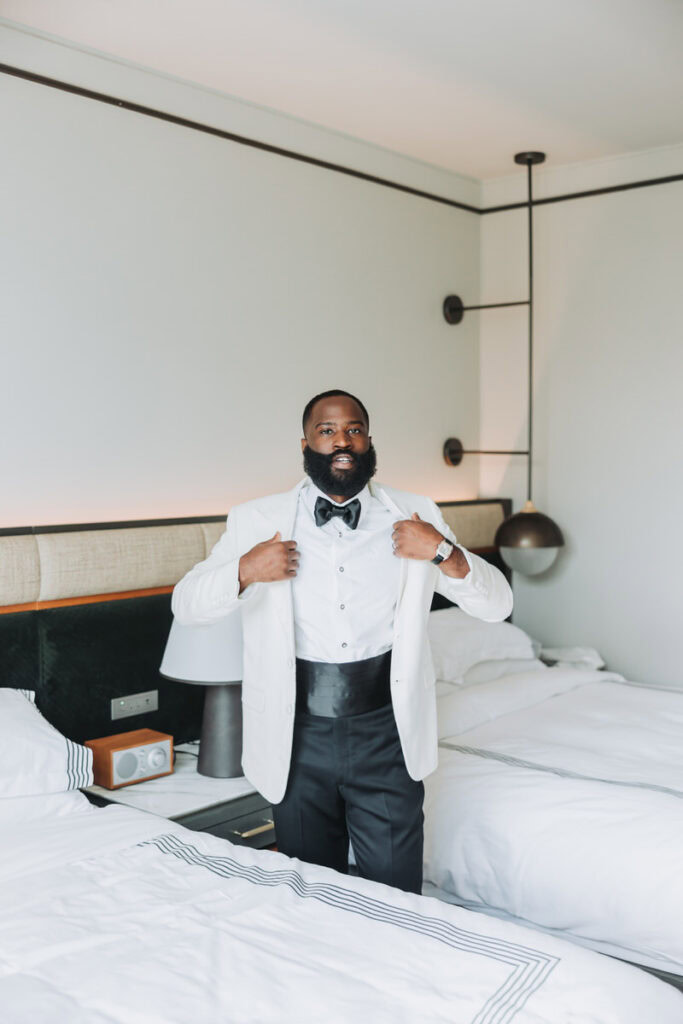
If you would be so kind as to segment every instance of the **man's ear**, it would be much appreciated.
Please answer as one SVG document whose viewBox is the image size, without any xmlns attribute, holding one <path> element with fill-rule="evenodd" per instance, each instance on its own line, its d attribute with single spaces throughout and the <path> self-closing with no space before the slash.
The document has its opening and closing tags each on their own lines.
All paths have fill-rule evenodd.
<svg viewBox="0 0 683 1024">
<path fill-rule="evenodd" d="M 301 447 L 302 453 L 307 445 L 307 441 L 305 437 L 301 439 Z"/>
</svg>

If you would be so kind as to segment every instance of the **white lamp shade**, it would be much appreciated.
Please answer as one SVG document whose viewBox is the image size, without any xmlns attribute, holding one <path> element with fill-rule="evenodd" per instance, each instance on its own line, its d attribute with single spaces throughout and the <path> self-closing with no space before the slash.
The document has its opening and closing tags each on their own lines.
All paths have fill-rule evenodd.
<svg viewBox="0 0 683 1024">
<path fill-rule="evenodd" d="M 242 625 L 240 612 L 236 611 L 210 625 L 190 626 L 180 625 L 174 618 L 160 668 L 160 673 L 170 680 L 208 685 L 216 685 L 240 682 L 243 674 L 242 647 Z"/>
</svg>

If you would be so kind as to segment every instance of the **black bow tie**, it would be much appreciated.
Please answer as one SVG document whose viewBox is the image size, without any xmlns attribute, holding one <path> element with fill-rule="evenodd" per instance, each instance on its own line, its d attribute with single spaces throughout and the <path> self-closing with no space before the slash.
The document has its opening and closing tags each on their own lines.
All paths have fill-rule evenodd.
<svg viewBox="0 0 683 1024">
<path fill-rule="evenodd" d="M 361 504 L 359 499 L 355 499 L 343 506 L 336 505 L 325 498 L 319 496 L 316 500 L 314 513 L 316 526 L 319 527 L 327 523 L 334 517 L 341 517 L 348 527 L 354 531 L 357 527 L 360 516 Z"/>
</svg>

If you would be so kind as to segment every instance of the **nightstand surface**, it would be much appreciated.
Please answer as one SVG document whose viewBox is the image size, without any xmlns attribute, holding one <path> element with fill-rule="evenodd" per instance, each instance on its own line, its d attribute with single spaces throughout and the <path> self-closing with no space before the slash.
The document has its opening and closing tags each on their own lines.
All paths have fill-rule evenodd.
<svg viewBox="0 0 683 1024">
<path fill-rule="evenodd" d="M 176 746 L 174 772 L 170 775 L 113 790 L 95 785 L 88 787 L 85 792 L 96 797 L 144 810 L 172 820 L 177 820 L 191 814 L 228 803 L 250 794 L 258 794 L 252 784 L 244 777 L 228 779 L 213 778 L 201 775 L 197 771 L 197 758 L 198 744 L 189 743 Z"/>
<path fill-rule="evenodd" d="M 112 790 L 95 785 L 83 790 L 96 804 L 118 803 L 137 808 L 177 822 L 192 830 L 209 832 L 237 844 L 258 848 L 273 845 L 275 838 L 270 805 L 246 778 L 220 779 L 200 775 L 197 770 L 198 743 L 188 743 L 175 748 L 174 774 Z"/>
</svg>

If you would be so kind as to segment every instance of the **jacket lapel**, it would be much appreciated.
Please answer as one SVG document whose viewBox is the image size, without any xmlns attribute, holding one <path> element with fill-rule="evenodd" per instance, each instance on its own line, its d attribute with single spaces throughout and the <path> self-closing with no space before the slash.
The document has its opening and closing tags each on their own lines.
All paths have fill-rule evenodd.
<svg viewBox="0 0 683 1024">
<path fill-rule="evenodd" d="M 292 539 L 294 528 L 300 491 L 307 481 L 305 477 L 290 491 L 283 495 L 281 504 L 262 514 L 272 526 L 274 532 L 279 531 L 283 541 Z M 289 579 L 273 589 L 273 598 L 275 599 L 277 615 L 291 640 L 294 645 L 293 622 L 292 583 Z"/>
<path fill-rule="evenodd" d="M 370 490 L 373 496 L 379 500 L 395 514 L 398 520 L 409 519 L 411 514 L 407 509 L 401 508 L 384 489 L 381 484 L 370 482 Z M 397 600 L 397 608 L 400 603 L 404 593 L 406 585 L 413 569 L 420 564 L 406 559 L 401 559 Z"/>
</svg>

